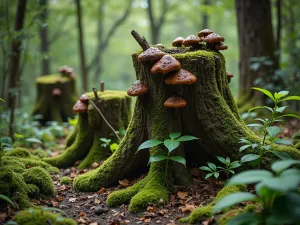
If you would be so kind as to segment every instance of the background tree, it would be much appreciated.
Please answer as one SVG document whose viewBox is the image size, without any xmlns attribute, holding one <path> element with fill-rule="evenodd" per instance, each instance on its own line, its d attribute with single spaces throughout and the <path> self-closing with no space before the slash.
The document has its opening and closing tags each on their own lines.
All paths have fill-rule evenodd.
<svg viewBox="0 0 300 225">
<path fill-rule="evenodd" d="M 50 72 L 50 60 L 49 49 L 48 30 L 48 26 L 47 22 L 48 14 L 48 0 L 41 0 L 39 1 L 41 9 L 40 18 L 40 26 L 39 30 L 40 38 L 40 48 L 42 57 L 41 58 L 41 73 L 42 75 L 49 74 Z"/>
</svg>

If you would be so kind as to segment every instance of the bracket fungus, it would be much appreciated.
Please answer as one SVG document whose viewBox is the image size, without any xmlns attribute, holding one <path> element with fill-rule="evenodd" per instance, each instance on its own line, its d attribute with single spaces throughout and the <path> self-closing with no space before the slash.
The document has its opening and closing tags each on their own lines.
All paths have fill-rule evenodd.
<svg viewBox="0 0 300 225">
<path fill-rule="evenodd" d="M 190 72 L 184 69 L 180 69 L 179 71 L 171 75 L 165 79 L 165 83 L 167 84 L 174 85 L 182 85 L 187 84 L 189 85 L 195 83 L 197 80 L 196 76 Z"/>
<path fill-rule="evenodd" d="M 166 54 L 160 50 L 159 49 L 154 47 L 151 47 L 149 48 L 143 52 L 138 56 L 138 61 L 141 63 L 143 63 L 147 61 L 155 61 L 160 59 Z"/>
<path fill-rule="evenodd" d="M 235 77 L 234 76 L 231 72 L 227 71 L 226 71 L 226 73 L 227 79 L 229 84 L 231 80 L 231 78 Z"/>
<path fill-rule="evenodd" d="M 187 103 L 186 102 L 183 98 L 179 97 L 180 96 L 173 95 L 164 102 L 164 106 L 170 108 L 180 108 L 185 107 Z"/>
<path fill-rule="evenodd" d="M 206 37 L 208 35 L 212 33 L 213 33 L 213 31 L 209 29 L 205 29 L 201 30 L 198 34 L 198 37 L 202 39 Z"/>
<path fill-rule="evenodd" d="M 172 46 L 175 47 L 181 47 L 184 40 L 184 38 L 182 37 L 178 37 L 172 42 Z"/>
<path fill-rule="evenodd" d="M 132 86 L 127 92 L 128 95 L 131 96 L 138 96 L 143 95 L 147 93 L 148 93 L 149 89 L 149 87 L 141 82 L 142 81 L 138 80 L 134 82 Z"/>
<path fill-rule="evenodd" d="M 182 43 L 183 45 L 187 47 L 191 46 L 193 48 L 199 48 L 202 46 L 198 43 L 203 41 L 200 38 L 193 35 L 189 35 Z"/>
<path fill-rule="evenodd" d="M 79 100 L 78 100 L 73 107 L 73 112 L 76 113 L 82 113 L 87 112 L 87 105 L 83 102 Z"/>
<path fill-rule="evenodd" d="M 158 73 L 162 73 L 164 75 L 172 71 L 176 71 L 180 69 L 181 67 L 181 66 L 180 62 L 173 57 L 174 56 L 169 55 L 165 55 L 151 68 L 151 72 L 154 74 Z"/>
</svg>

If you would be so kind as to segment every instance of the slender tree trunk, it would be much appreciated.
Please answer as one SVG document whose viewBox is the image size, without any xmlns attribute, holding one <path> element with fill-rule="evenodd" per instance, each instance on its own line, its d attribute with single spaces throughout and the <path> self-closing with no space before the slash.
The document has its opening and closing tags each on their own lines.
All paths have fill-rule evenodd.
<svg viewBox="0 0 300 225">
<path fill-rule="evenodd" d="M 240 71 L 239 94 L 241 101 L 246 102 L 253 97 L 253 92 L 249 89 L 254 86 L 254 81 L 259 77 L 263 76 L 262 70 L 260 69 L 256 71 L 250 69 L 250 59 L 253 57 L 259 57 L 266 56 L 276 64 L 277 59 L 274 54 L 275 47 L 275 43 L 273 35 L 270 0 L 260 1 L 262 0 L 236 0 L 236 6 L 238 26 L 240 59 L 239 66 Z M 269 76 L 273 75 L 272 71 L 268 70 Z"/>
<path fill-rule="evenodd" d="M 40 15 L 40 20 L 41 24 L 39 32 L 40 36 L 40 48 L 42 57 L 41 66 L 42 70 L 41 71 L 42 76 L 50 73 L 50 64 L 49 49 L 48 30 L 47 20 L 48 14 L 48 0 L 40 0 L 40 6 L 42 9 L 42 11 Z"/>
<path fill-rule="evenodd" d="M 19 69 L 20 59 L 21 45 L 22 43 L 20 38 L 12 40 L 11 47 L 11 51 L 12 53 L 9 60 L 8 83 L 9 92 L 8 99 L 8 106 L 10 107 L 11 111 L 10 117 L 9 130 L 10 136 L 14 137 L 13 136 L 14 132 L 14 115 L 16 100 L 16 98 L 18 94 L 18 90 L 20 83 Z M 26 0 L 19 0 L 18 2 L 15 21 L 14 27 L 14 31 L 19 34 L 22 30 L 24 25 L 26 6 Z"/>
<path fill-rule="evenodd" d="M 208 28 L 209 24 L 208 26 L 209 15 L 205 12 L 201 14 L 202 18 L 202 25 L 201 29 L 205 29 Z M 207 6 L 210 5 L 210 0 L 203 0 L 203 6 Z"/>
<path fill-rule="evenodd" d="M 88 81 L 87 76 L 88 78 L 86 66 L 86 61 L 84 49 L 84 40 L 82 24 L 82 13 L 81 9 L 80 0 L 75 0 L 77 11 L 77 20 L 78 34 L 79 38 L 78 39 L 79 43 L 80 59 L 81 67 L 82 85 L 83 90 L 88 90 Z"/>
</svg>

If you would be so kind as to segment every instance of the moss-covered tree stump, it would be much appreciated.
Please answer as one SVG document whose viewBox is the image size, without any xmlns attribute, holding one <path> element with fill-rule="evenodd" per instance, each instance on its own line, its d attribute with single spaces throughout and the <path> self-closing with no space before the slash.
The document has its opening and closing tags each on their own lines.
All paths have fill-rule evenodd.
<svg viewBox="0 0 300 225">
<path fill-rule="evenodd" d="M 156 61 L 141 63 L 138 59 L 139 53 L 134 53 L 132 57 L 137 79 L 149 87 L 148 93 L 138 97 L 132 118 L 126 133 L 117 151 L 98 168 L 76 177 L 73 183 L 75 189 L 79 191 L 96 191 L 100 188 L 114 184 L 119 180 L 130 175 L 131 171 L 136 171 L 147 164 L 145 157 L 146 150 L 139 151 L 136 155 L 138 147 L 145 141 L 151 139 L 165 140 L 170 132 L 180 132 L 185 135 L 195 136 L 200 139 L 182 143 L 175 155 L 185 156 L 188 165 L 200 165 L 212 160 L 217 156 L 227 156 L 233 159 L 237 159 L 239 155 L 239 138 L 245 138 L 257 142 L 261 139 L 253 133 L 243 122 L 239 115 L 238 110 L 229 88 L 226 73 L 225 60 L 222 54 L 213 50 L 199 50 L 193 51 L 189 48 L 176 48 L 171 49 L 160 49 L 180 62 L 182 68 L 197 76 L 197 81 L 190 85 L 171 85 L 165 83 L 165 78 L 170 75 L 152 74 Z M 152 162 L 147 176 L 132 186 L 125 189 L 111 193 L 108 197 L 107 202 L 111 207 L 130 202 L 129 210 L 134 212 L 147 207 L 148 203 L 156 203 L 160 201 L 169 202 L 169 190 L 166 185 L 165 178 L 166 161 Z M 190 180 L 187 172 L 183 165 L 176 162 L 169 164 L 168 181 L 169 187 L 173 184 L 186 185 Z M 186 101 L 186 106 L 181 108 L 168 108 L 164 106 L 164 101 L 175 94 Z M 297 149 L 291 147 L 273 146 L 277 151 L 285 151 L 298 159 L 300 155 Z M 150 154 L 166 153 L 163 144 L 150 149 Z M 167 60 L 165 67 L 169 65 Z"/>
<path fill-rule="evenodd" d="M 36 101 L 31 115 L 42 115 L 41 122 L 44 123 L 48 121 L 66 122 L 68 118 L 73 116 L 72 107 L 77 99 L 76 84 L 75 80 L 73 76 L 68 76 L 60 74 L 54 74 L 50 75 L 41 76 L 36 79 L 37 95 Z"/>
<path fill-rule="evenodd" d="M 101 143 L 100 138 L 109 138 L 113 141 L 110 143 L 119 142 L 115 135 L 111 136 L 112 130 L 104 120 L 103 118 L 91 102 L 92 100 L 109 124 L 116 130 L 127 128 L 131 114 L 131 98 L 123 91 L 105 91 L 103 92 L 97 92 L 97 99 L 93 91 L 85 94 L 86 99 L 86 103 L 79 101 L 73 106 L 76 108 L 78 104 L 84 108 L 86 107 L 86 110 L 78 108 L 78 122 L 75 128 L 68 138 L 64 152 L 57 157 L 45 159 L 45 161 L 57 167 L 63 168 L 71 166 L 77 161 L 80 160 L 79 168 L 85 168 L 89 167 L 94 163 L 105 159 L 110 152 L 109 146 L 104 147 L 102 141 Z"/>
</svg>

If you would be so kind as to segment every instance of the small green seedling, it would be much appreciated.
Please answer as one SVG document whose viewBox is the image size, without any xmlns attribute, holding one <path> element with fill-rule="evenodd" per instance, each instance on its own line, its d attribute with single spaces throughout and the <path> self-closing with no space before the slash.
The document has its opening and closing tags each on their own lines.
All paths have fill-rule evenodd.
<svg viewBox="0 0 300 225">
<path fill-rule="evenodd" d="M 255 154 L 248 154 L 244 155 L 241 159 L 241 163 L 250 162 L 255 161 L 259 169 L 265 153 L 269 152 L 275 155 L 281 159 L 290 159 L 291 157 L 286 153 L 273 150 L 272 146 L 269 144 L 272 143 L 286 145 L 293 145 L 290 141 L 283 139 L 278 138 L 280 131 L 280 127 L 272 125 L 276 122 L 281 122 L 283 117 L 292 117 L 300 119 L 300 116 L 292 113 L 286 114 L 282 114 L 288 106 L 279 106 L 279 103 L 286 101 L 295 100 L 300 100 L 300 96 L 286 96 L 290 93 L 287 91 L 280 91 L 279 93 L 275 92 L 273 95 L 270 91 L 260 88 L 251 88 L 261 92 L 267 96 L 272 100 L 274 104 L 273 108 L 266 106 L 258 106 L 251 108 L 248 112 L 259 109 L 265 109 L 271 112 L 269 118 L 264 119 L 260 118 L 254 119 L 260 123 L 249 124 L 246 126 L 253 127 L 258 127 L 259 131 L 263 136 L 263 140 L 258 143 L 250 140 L 244 139 L 240 139 L 239 143 L 243 144 L 238 151 L 242 152 L 248 149 L 254 151 Z"/>
<path fill-rule="evenodd" d="M 165 172 L 166 182 L 167 184 L 167 173 L 169 161 L 170 160 L 177 162 L 185 166 L 186 168 L 186 162 L 185 157 L 172 155 L 173 151 L 180 145 L 180 142 L 189 141 L 198 139 L 197 137 L 185 135 L 183 136 L 182 137 L 180 132 L 174 132 L 169 134 L 169 139 L 166 139 L 163 141 L 151 139 L 146 141 L 140 145 L 137 151 L 137 152 L 143 149 L 148 149 L 159 145 L 162 144 L 166 147 L 167 151 L 165 154 L 158 154 L 152 155 L 149 159 L 149 163 L 159 162 L 162 161 L 166 160 L 166 167 Z"/>
<path fill-rule="evenodd" d="M 228 181 L 226 185 L 256 184 L 255 189 L 256 194 L 245 192 L 239 192 L 230 194 L 219 200 L 215 206 L 213 212 L 216 213 L 230 207 L 246 201 L 255 202 L 260 210 L 259 212 L 243 213 L 232 219 L 227 225 L 248 224 L 258 225 L 261 224 L 279 225 L 284 224 L 298 224 L 300 217 L 299 211 L 300 207 L 300 196 L 299 192 L 300 178 L 300 169 L 290 167 L 297 165 L 300 165 L 300 160 L 282 160 L 276 162 L 271 165 L 272 172 L 267 170 L 248 170 L 235 175 Z"/>
<path fill-rule="evenodd" d="M 119 145 L 120 144 L 115 143 L 111 143 L 111 139 L 101 138 L 100 137 L 100 141 L 104 143 L 101 144 L 101 146 L 105 148 L 109 146 L 110 149 L 112 153 L 116 151 L 118 149 Z"/>
<path fill-rule="evenodd" d="M 213 176 L 217 179 L 218 179 L 220 173 L 223 171 L 228 179 L 230 174 L 235 174 L 234 169 L 239 167 L 242 165 L 238 162 L 240 161 L 233 161 L 232 163 L 229 157 L 224 158 L 219 156 L 216 156 L 219 161 L 225 165 L 223 166 L 217 166 L 213 163 L 208 162 L 207 165 L 209 166 L 202 166 L 198 168 L 202 170 L 208 172 L 204 179 L 206 179 Z"/>
</svg>

